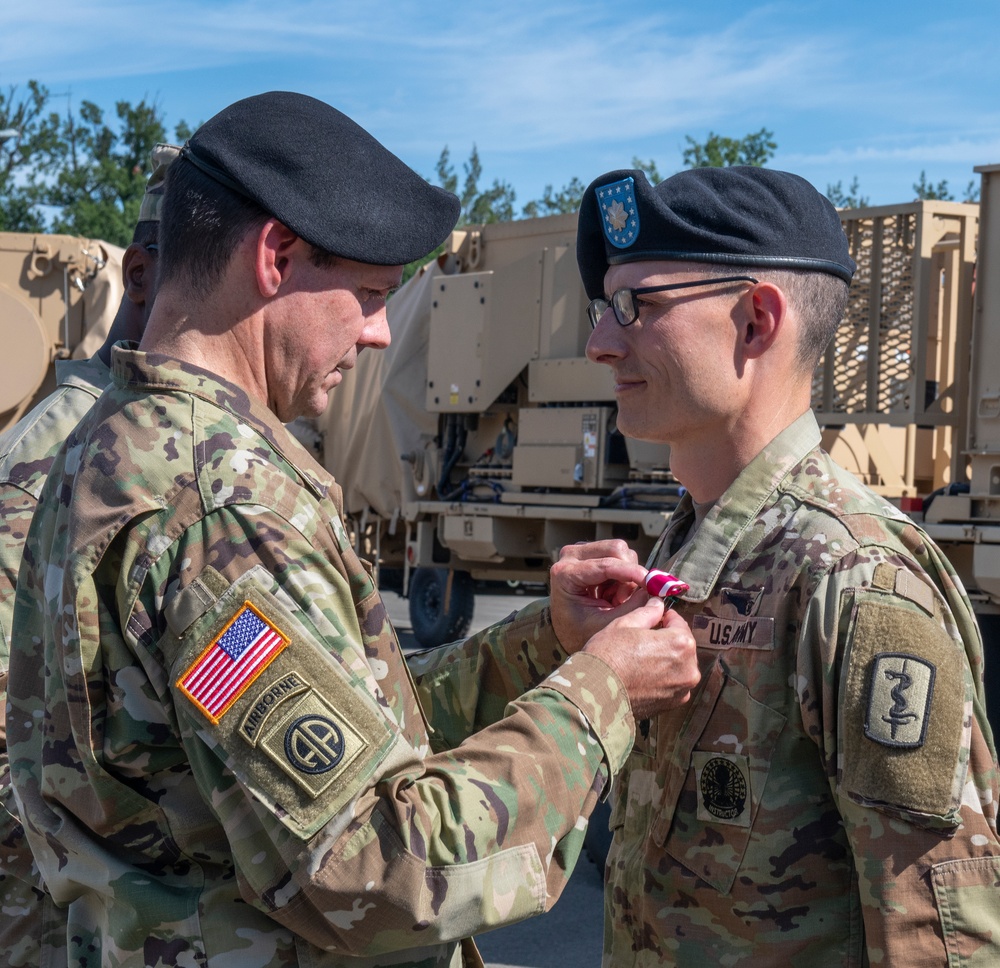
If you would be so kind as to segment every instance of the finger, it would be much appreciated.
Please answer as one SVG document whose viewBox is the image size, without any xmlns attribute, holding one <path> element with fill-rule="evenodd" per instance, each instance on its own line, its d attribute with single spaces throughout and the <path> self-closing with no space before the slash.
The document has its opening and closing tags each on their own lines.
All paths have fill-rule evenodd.
<svg viewBox="0 0 1000 968">
<path fill-rule="evenodd" d="M 619 628 L 652 629 L 658 626 L 662 620 L 664 612 L 663 602 L 657 598 L 650 598 L 640 605 L 625 612 L 611 621 L 608 628 L 615 627 Z"/>
<path fill-rule="evenodd" d="M 579 559 L 611 557 L 638 563 L 638 557 L 623 539 L 603 539 L 598 541 L 588 542 L 579 542 L 575 544 L 564 546 L 560 551 L 560 560 L 567 559 L 581 560 Z"/>
<path fill-rule="evenodd" d="M 664 628 L 687 633 L 692 636 L 690 625 L 679 613 L 672 609 L 665 611 L 662 624 Z"/>
<path fill-rule="evenodd" d="M 552 580 L 568 583 L 579 588 L 592 588 L 610 581 L 641 585 L 644 579 L 646 570 L 636 562 L 632 562 L 612 557 L 603 557 L 571 560 L 562 560 L 552 567 Z"/>
</svg>

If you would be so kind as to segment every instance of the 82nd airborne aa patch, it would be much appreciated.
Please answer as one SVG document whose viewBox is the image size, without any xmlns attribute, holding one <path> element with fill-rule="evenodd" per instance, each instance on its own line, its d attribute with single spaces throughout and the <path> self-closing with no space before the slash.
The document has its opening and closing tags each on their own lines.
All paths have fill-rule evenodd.
<svg viewBox="0 0 1000 968">
<path fill-rule="evenodd" d="M 925 741 L 936 672 L 934 664 L 916 656 L 903 653 L 880 653 L 874 657 L 864 729 L 864 733 L 869 739 L 889 747 L 909 749 L 921 747 Z"/>
<path fill-rule="evenodd" d="M 631 176 L 598 188 L 596 194 L 596 201 L 600 208 L 601 220 L 605 236 L 612 245 L 621 249 L 628 248 L 638 240 L 640 227 L 637 207 L 635 202 L 634 181 Z"/>
</svg>

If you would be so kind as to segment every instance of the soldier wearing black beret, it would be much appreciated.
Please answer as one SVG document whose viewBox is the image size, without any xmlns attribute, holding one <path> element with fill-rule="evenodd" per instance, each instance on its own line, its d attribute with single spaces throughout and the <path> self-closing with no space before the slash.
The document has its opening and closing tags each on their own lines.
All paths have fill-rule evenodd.
<svg viewBox="0 0 1000 968">
<path fill-rule="evenodd" d="M 624 604 L 608 587 L 640 584 L 646 573 L 622 540 L 571 548 L 551 572 L 552 595 L 484 633 L 423 658 L 411 676 L 373 579 L 344 528 L 339 487 L 289 433 L 284 421 L 320 412 L 361 349 L 387 346 L 386 302 L 404 267 L 445 240 L 459 212 L 456 197 L 430 185 L 341 112 L 304 95 L 276 92 L 238 101 L 204 124 L 172 166 L 162 210 L 159 294 L 140 344 L 114 346 L 111 384 L 56 457 L 33 523 L 18 587 L 14 624 L 23 657 L 11 665 L 11 763 L 33 854 L 56 903 L 66 912 L 69 963 L 90 965 L 423 966 L 482 965 L 470 935 L 543 912 L 560 896 L 582 845 L 582 823 L 629 753 L 635 718 L 684 701 L 698 677 L 691 633 L 638 591 Z"/>
<path fill-rule="evenodd" d="M 855 266 L 835 208 L 802 178 L 771 169 L 739 167 L 686 170 L 652 187 L 641 171 L 613 171 L 593 181 L 584 196 L 579 220 L 578 259 L 593 328 L 586 355 L 614 371 L 619 428 L 628 435 L 670 444 L 671 471 L 687 490 L 648 561 L 690 585 L 675 607 L 696 638 L 702 679 L 689 707 L 656 716 L 639 732 L 630 762 L 615 791 L 606 885 L 605 965 L 745 966 L 950 965 L 959 957 L 981 965 L 1000 963 L 998 772 L 982 691 L 982 644 L 969 601 L 948 560 L 915 524 L 843 470 L 824 452 L 811 404 L 812 376 L 843 315 Z"/>
</svg>

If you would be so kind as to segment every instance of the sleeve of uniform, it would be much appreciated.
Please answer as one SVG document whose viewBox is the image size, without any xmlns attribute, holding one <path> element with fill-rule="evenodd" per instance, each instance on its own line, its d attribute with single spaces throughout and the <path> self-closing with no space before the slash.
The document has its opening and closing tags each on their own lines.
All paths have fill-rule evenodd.
<svg viewBox="0 0 1000 968">
<path fill-rule="evenodd" d="M 568 658 L 553 630 L 549 603 L 546 599 L 531 604 L 465 641 L 408 655 L 407 662 L 414 677 L 421 703 L 432 728 L 431 745 L 437 751 L 452 749 L 473 733 L 499 720 L 510 702 L 537 685 Z"/>
<path fill-rule="evenodd" d="M 5 698 L 10 650 L 10 638 L 17 578 L 26 536 L 36 505 L 34 498 L 18 487 L 8 484 L 0 486 L 0 701 L 0 746 L 6 750 Z"/>
<path fill-rule="evenodd" d="M 920 568 L 872 561 L 870 555 L 855 554 L 825 580 L 807 608 L 799 650 L 800 683 L 823 683 L 819 691 L 801 690 L 803 717 L 819 745 L 854 857 L 862 902 L 867 952 L 872 965 L 906 964 L 910 968 L 957 964 L 986 967 L 1000 963 L 1000 845 L 996 829 L 997 769 L 989 731 L 978 702 L 966 647 L 982 655 L 979 641 L 964 643 L 939 592 Z"/>
<path fill-rule="evenodd" d="M 632 720 L 625 690 L 607 665 L 590 655 L 578 655 L 509 707 L 502 719 L 451 751 L 429 755 L 422 725 L 406 721 L 410 688 L 402 660 L 394 667 L 371 649 L 372 628 L 360 628 L 355 607 L 378 597 L 368 575 L 345 575 L 295 523 L 261 507 L 230 507 L 216 511 L 183 537 L 148 576 L 143 594 L 146 609 L 170 598 L 165 612 L 170 628 L 159 641 L 181 737 L 196 782 L 229 839 L 243 897 L 313 944 L 332 951 L 368 955 L 460 938 L 540 912 L 556 901 L 580 850 L 585 822 L 610 773 L 619 770 L 632 742 Z M 232 669 L 249 655 L 247 672 Z"/>
</svg>

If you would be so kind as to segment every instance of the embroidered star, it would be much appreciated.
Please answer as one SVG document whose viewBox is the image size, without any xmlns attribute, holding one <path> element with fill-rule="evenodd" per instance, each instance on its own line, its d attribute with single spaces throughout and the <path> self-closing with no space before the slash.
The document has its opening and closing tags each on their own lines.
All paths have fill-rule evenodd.
<svg viewBox="0 0 1000 968">
<path fill-rule="evenodd" d="M 614 230 L 621 230 L 627 223 L 627 218 L 624 207 L 619 201 L 614 201 L 608 209 L 607 219 Z"/>
</svg>

